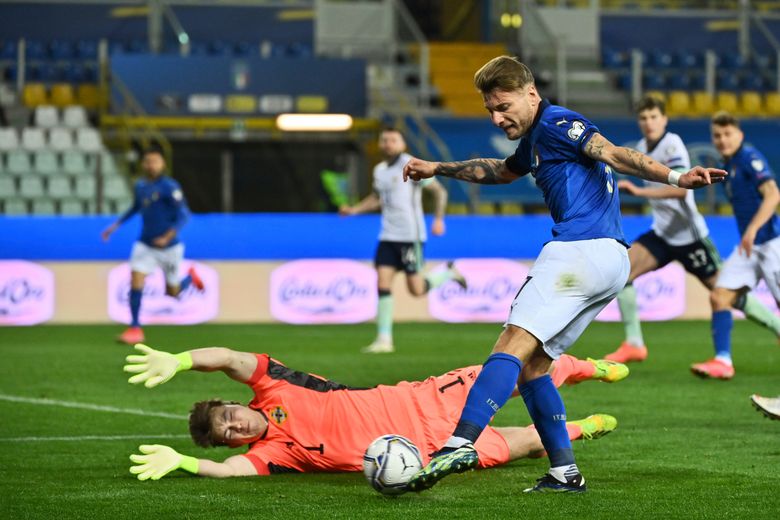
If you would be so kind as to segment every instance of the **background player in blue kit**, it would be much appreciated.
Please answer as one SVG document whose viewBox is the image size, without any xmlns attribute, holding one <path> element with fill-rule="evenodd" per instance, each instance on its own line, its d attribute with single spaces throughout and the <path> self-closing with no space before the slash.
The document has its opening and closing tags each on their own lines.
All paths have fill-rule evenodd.
<svg viewBox="0 0 780 520">
<path fill-rule="evenodd" d="M 691 365 L 692 372 L 698 376 L 720 379 L 731 379 L 734 374 L 731 352 L 732 308 L 741 308 L 748 292 L 763 278 L 775 300 L 780 302 L 780 221 L 775 212 L 780 202 L 780 194 L 772 171 L 766 159 L 760 151 L 744 142 L 744 135 L 736 118 L 727 112 L 718 112 L 711 118 L 711 132 L 713 144 L 724 160 L 724 169 L 729 172 L 724 188 L 733 208 L 741 239 L 723 266 L 716 285 L 710 296 L 712 307 L 712 335 L 716 355 L 712 360 Z"/>
<path fill-rule="evenodd" d="M 543 194 L 554 221 L 551 240 L 544 247 L 511 306 L 508 320 L 469 396 L 454 433 L 428 464 L 410 480 L 409 488 L 417 491 L 431 487 L 446 475 L 475 467 L 479 460 L 473 445 L 494 414 L 503 406 L 517 385 L 549 456 L 551 468 L 529 491 L 585 492 L 585 481 L 575 463 L 570 441 L 566 437 L 566 411 L 548 373 L 551 363 L 567 350 L 588 325 L 625 285 L 630 269 L 621 222 L 618 193 L 611 167 L 632 175 L 685 188 L 705 186 L 725 175 L 721 170 L 696 167 L 685 173 L 675 171 L 632 149 L 614 146 L 583 116 L 543 100 L 537 92 L 530 69 L 513 57 L 501 56 L 489 61 L 475 74 L 474 81 L 494 124 L 502 129 L 510 140 L 520 140 L 516 153 L 506 159 L 475 159 L 462 162 L 434 163 L 412 158 L 404 169 L 404 177 L 417 180 L 438 175 L 485 184 L 504 184 L 531 173 Z M 522 239 L 522 228 L 507 240 Z"/>
<path fill-rule="evenodd" d="M 151 148 L 144 151 L 142 158 L 142 167 L 145 177 L 137 182 L 134 188 L 134 201 L 132 206 L 114 223 L 102 232 L 102 239 L 107 241 L 116 229 L 139 211 L 142 217 L 142 229 L 140 239 L 134 243 L 130 259 L 131 275 L 131 287 L 129 298 L 131 321 L 129 328 L 118 337 L 118 341 L 130 344 L 144 342 L 144 333 L 140 326 L 139 315 L 143 290 L 146 276 L 150 274 L 159 266 L 163 271 L 166 281 L 166 294 L 173 297 L 177 296 L 192 284 L 199 290 L 203 290 L 203 284 L 194 269 L 190 269 L 187 276 L 179 281 L 178 275 L 179 265 L 184 255 L 184 245 L 179 241 L 178 233 L 189 218 L 189 211 L 180 186 L 177 181 L 165 175 L 166 163 L 161 151 L 155 148 Z"/>
</svg>

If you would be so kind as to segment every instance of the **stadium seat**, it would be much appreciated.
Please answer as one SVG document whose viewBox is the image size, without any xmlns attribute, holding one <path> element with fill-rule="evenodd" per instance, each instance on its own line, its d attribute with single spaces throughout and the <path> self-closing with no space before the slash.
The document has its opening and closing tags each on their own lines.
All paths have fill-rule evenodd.
<svg viewBox="0 0 780 520">
<path fill-rule="evenodd" d="M 59 166 L 56 153 L 50 150 L 41 150 L 36 152 L 35 152 L 33 160 L 33 171 L 39 175 L 46 176 L 56 175 L 59 171 Z"/>
<path fill-rule="evenodd" d="M 628 54 L 606 48 L 602 50 L 602 63 L 605 68 L 614 70 L 629 67 Z"/>
<path fill-rule="evenodd" d="M 28 206 L 26 201 L 22 199 L 16 198 L 5 200 L 4 205 L 4 213 L 7 215 L 28 215 Z"/>
<path fill-rule="evenodd" d="M 669 74 L 666 80 L 666 85 L 669 90 L 689 90 L 691 87 L 691 77 L 687 74 L 683 72 L 676 71 L 673 73 Z"/>
<path fill-rule="evenodd" d="M 43 149 L 46 147 L 45 133 L 43 129 L 32 127 L 27 127 L 22 130 L 21 139 L 21 145 L 23 149 L 30 151 L 35 151 Z"/>
<path fill-rule="evenodd" d="M 764 98 L 764 105 L 767 115 L 774 116 L 780 116 L 780 93 L 776 92 L 768 92 Z"/>
<path fill-rule="evenodd" d="M 754 117 L 762 115 L 762 99 L 759 92 L 751 91 L 741 92 L 740 101 L 740 112 L 743 116 Z"/>
<path fill-rule="evenodd" d="M 58 111 L 56 107 L 49 105 L 41 105 L 36 108 L 34 114 L 34 124 L 36 127 L 51 128 L 58 126 L 60 123 Z"/>
<path fill-rule="evenodd" d="M 63 172 L 69 175 L 79 176 L 91 173 L 91 170 L 88 166 L 85 156 L 85 154 L 77 150 L 71 150 L 63 153 L 62 158 L 62 164 Z"/>
<path fill-rule="evenodd" d="M 72 85 L 66 83 L 58 83 L 51 86 L 51 103 L 55 106 L 62 108 L 71 105 L 75 104 L 75 96 Z"/>
<path fill-rule="evenodd" d="M 73 43 L 66 41 L 54 40 L 49 45 L 49 56 L 56 61 L 71 61 L 75 56 L 75 49 Z"/>
<path fill-rule="evenodd" d="M 701 67 L 703 63 L 700 55 L 696 53 L 686 50 L 682 50 L 677 52 L 677 62 L 679 66 L 685 69 L 689 69 Z"/>
<path fill-rule="evenodd" d="M 647 57 L 647 67 L 653 67 L 663 69 L 667 69 L 672 67 L 674 63 L 674 59 L 671 53 L 660 50 L 653 50 Z"/>
<path fill-rule="evenodd" d="M 42 83 L 27 83 L 24 88 L 22 98 L 23 104 L 28 108 L 35 108 L 41 105 L 46 105 L 49 103 L 45 87 Z"/>
<path fill-rule="evenodd" d="M 6 158 L 6 171 L 14 175 L 27 175 L 33 170 L 29 154 L 22 150 L 16 150 L 9 151 Z"/>
<path fill-rule="evenodd" d="M 83 60 L 96 60 L 98 56 L 98 49 L 97 42 L 90 40 L 81 40 L 76 43 L 76 53 L 79 58 Z"/>
<path fill-rule="evenodd" d="M 688 93 L 684 91 L 671 91 L 669 94 L 667 106 L 667 111 L 670 116 L 685 116 L 689 115 L 691 110 L 690 103 L 690 99 Z"/>
<path fill-rule="evenodd" d="M 90 156 L 90 159 L 93 163 L 93 171 L 98 168 L 94 163 L 95 159 L 100 161 L 99 167 L 101 174 L 105 176 L 115 176 L 119 175 L 119 170 L 115 159 L 111 153 L 105 150 L 96 156 Z"/>
<path fill-rule="evenodd" d="M 2 176 L 4 177 L 0 177 L 0 198 L 5 199 L 14 197 L 16 194 L 16 190 L 14 178 Z"/>
<path fill-rule="evenodd" d="M 119 177 L 112 177 L 105 180 L 103 186 L 103 196 L 110 199 L 126 199 L 131 195 L 127 184 L 123 178 Z"/>
<path fill-rule="evenodd" d="M 58 199 L 66 198 L 71 196 L 72 192 L 70 178 L 63 176 L 59 176 L 57 177 L 53 177 L 48 180 L 47 190 L 48 196 Z"/>
<path fill-rule="evenodd" d="M 32 202 L 31 213 L 35 215 L 53 215 L 56 213 L 55 204 L 53 200 L 44 198 L 42 199 L 34 199 Z"/>
<path fill-rule="evenodd" d="M 63 112 L 63 125 L 68 128 L 79 128 L 88 126 L 88 122 L 85 107 L 77 105 L 66 107 Z"/>
<path fill-rule="evenodd" d="M 42 197 L 44 193 L 43 183 L 41 178 L 36 176 L 28 175 L 20 179 L 19 182 L 18 194 L 23 197 L 30 198 L 35 198 Z"/>
<path fill-rule="evenodd" d="M 15 128 L 0 128 L 0 151 L 8 151 L 15 150 L 19 148 L 19 139 L 18 134 Z"/>
<path fill-rule="evenodd" d="M 86 128 L 81 128 L 77 130 L 77 148 L 87 152 L 100 152 L 103 148 L 102 141 L 100 135 L 96 129 L 88 127 Z"/>
<path fill-rule="evenodd" d="M 72 149 L 74 146 L 72 131 L 67 128 L 54 128 L 49 131 L 49 147 L 60 152 Z"/>
<path fill-rule="evenodd" d="M 98 108 L 99 102 L 99 98 L 98 87 L 93 84 L 82 84 L 77 86 L 77 103 L 88 110 L 94 110 Z"/>
<path fill-rule="evenodd" d="M 74 194 L 80 199 L 85 200 L 91 200 L 95 198 L 96 192 L 96 183 L 94 178 L 81 176 L 81 177 L 76 179 Z"/>
<path fill-rule="evenodd" d="M 696 116 L 708 117 L 715 111 L 714 96 L 705 91 L 695 91 L 692 95 L 692 111 Z"/>
<path fill-rule="evenodd" d="M 718 90 L 731 91 L 735 91 L 739 89 L 740 82 L 740 78 L 738 74 L 734 71 L 719 71 L 717 76 L 716 83 Z"/>
<path fill-rule="evenodd" d="M 646 70 L 643 75 L 643 84 L 644 88 L 651 90 L 663 90 L 666 86 L 666 78 L 664 74 L 660 71 L 656 70 Z"/>
<path fill-rule="evenodd" d="M 81 215 L 84 213 L 84 209 L 82 201 L 74 199 L 65 199 L 60 202 L 60 214 L 65 215 Z"/>
<path fill-rule="evenodd" d="M 717 109 L 727 111 L 733 114 L 737 113 L 738 109 L 738 102 L 736 94 L 732 92 L 720 92 L 717 94 L 716 101 Z"/>
</svg>

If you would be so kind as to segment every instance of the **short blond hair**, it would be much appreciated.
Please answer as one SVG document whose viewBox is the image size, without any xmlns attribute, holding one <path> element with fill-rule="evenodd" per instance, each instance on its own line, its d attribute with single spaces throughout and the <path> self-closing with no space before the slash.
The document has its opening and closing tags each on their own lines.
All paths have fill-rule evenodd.
<svg viewBox="0 0 780 520">
<path fill-rule="evenodd" d="M 733 126 L 739 129 L 740 125 L 738 118 L 727 111 L 718 111 L 712 116 L 711 120 L 711 124 L 715 126 L 719 126 L 723 127 L 728 126 Z"/>
<path fill-rule="evenodd" d="M 526 65 L 514 57 L 504 55 L 492 59 L 480 68 L 474 75 L 474 83 L 476 87 L 481 93 L 486 94 L 496 90 L 509 92 L 521 89 L 526 86 L 535 82 L 532 72 Z"/>
</svg>

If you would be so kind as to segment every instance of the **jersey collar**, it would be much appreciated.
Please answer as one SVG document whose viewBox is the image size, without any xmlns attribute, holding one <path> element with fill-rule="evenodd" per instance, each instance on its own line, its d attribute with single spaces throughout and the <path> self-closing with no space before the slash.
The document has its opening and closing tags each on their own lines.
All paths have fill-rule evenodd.
<svg viewBox="0 0 780 520">
<path fill-rule="evenodd" d="M 653 152 L 664 138 L 665 138 L 669 131 L 665 131 L 663 135 L 654 143 L 652 147 L 648 147 L 647 152 L 649 154 Z"/>
<path fill-rule="evenodd" d="M 536 128 L 540 120 L 543 113 L 547 108 L 551 106 L 551 104 L 546 98 L 542 98 L 538 108 L 536 116 L 535 116 L 529 132 L 533 132 Z"/>
</svg>

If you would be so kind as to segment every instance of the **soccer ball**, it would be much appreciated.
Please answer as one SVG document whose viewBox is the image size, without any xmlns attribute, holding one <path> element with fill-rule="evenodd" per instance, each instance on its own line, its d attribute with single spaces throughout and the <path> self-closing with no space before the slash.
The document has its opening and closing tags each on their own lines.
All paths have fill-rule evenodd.
<svg viewBox="0 0 780 520">
<path fill-rule="evenodd" d="M 363 458 L 364 475 L 371 486 L 380 493 L 384 495 L 400 495 L 406 491 L 405 486 L 414 474 L 422 468 L 422 460 L 418 448 L 408 439 L 400 435 L 388 434 L 380 437 L 373 441 L 367 449 Z"/>
</svg>

